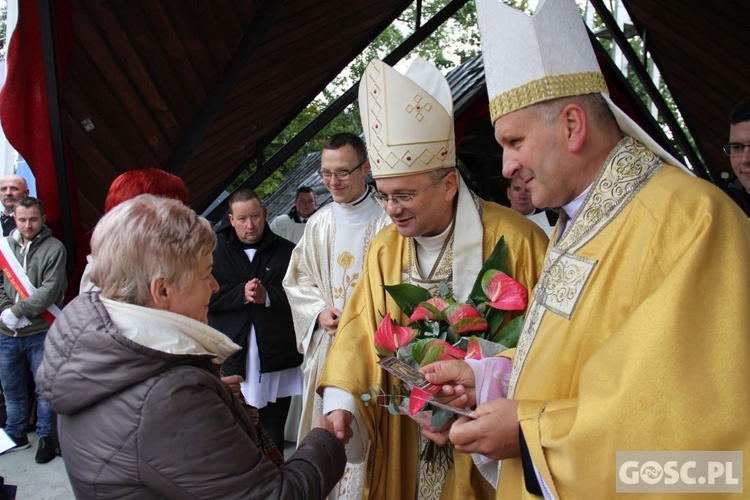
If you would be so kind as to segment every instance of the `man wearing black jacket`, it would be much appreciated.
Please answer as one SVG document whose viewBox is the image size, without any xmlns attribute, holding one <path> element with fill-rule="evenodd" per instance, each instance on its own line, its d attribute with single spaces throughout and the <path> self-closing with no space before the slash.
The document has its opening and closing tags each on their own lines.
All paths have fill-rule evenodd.
<svg viewBox="0 0 750 500">
<path fill-rule="evenodd" d="M 256 193 L 247 188 L 234 193 L 229 200 L 229 225 L 217 232 L 217 245 L 214 255 L 213 275 L 221 287 L 212 296 L 208 314 L 209 325 L 224 333 L 243 349 L 228 358 L 221 367 L 225 375 L 241 375 L 245 380 L 241 385 L 242 393 L 249 404 L 260 409 L 260 419 L 279 449 L 283 451 L 284 427 L 292 396 L 301 394 L 302 382 L 300 367 L 302 356 L 297 350 L 290 307 L 281 283 L 289 263 L 294 244 L 274 234 L 266 223 L 266 211 Z"/>
</svg>

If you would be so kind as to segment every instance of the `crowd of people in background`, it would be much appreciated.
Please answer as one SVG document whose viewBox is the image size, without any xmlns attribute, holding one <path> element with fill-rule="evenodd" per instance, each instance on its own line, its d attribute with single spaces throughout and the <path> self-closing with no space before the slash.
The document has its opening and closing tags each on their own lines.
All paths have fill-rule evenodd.
<svg viewBox="0 0 750 500">
<path fill-rule="evenodd" d="M 750 274 L 742 271 L 750 258 L 750 97 L 731 111 L 728 143 L 723 147 L 737 179 L 723 191 L 693 175 L 620 110 L 611 99 L 574 0 L 543 3 L 544 15 L 529 17 L 496 0 L 477 0 L 491 117 L 502 160 L 510 208 L 477 198 L 457 170 L 452 97 L 446 78 L 430 63 L 417 57 L 403 74 L 381 61 L 371 60 L 362 77 L 358 98 L 364 138 L 349 132 L 332 135 L 322 150 L 319 174 L 333 202 L 318 209 L 314 190 L 301 186 L 289 212 L 270 221 L 262 200 L 249 188 L 231 194 L 226 218 L 214 227 L 186 205 L 190 195 L 182 179 L 157 169 L 128 170 L 111 184 L 102 219 L 96 225 L 79 295 L 64 307 L 66 249 L 45 224 L 45 208 L 17 174 L 1 178 L 0 311 L 0 426 L 14 444 L 6 453 L 29 448 L 29 421 L 36 421 L 36 463 L 45 464 L 61 453 L 77 498 L 526 498 L 590 498 L 616 495 L 616 452 L 628 450 L 746 451 L 750 441 L 744 418 L 750 408 L 749 376 Z M 439 386 L 436 401 L 472 412 L 437 426 L 369 404 L 361 396 L 374 388 L 398 385 L 398 379 L 380 368 L 373 335 L 386 314 L 405 325 L 409 318 L 387 292 L 388 285 L 408 284 L 466 302 L 482 265 L 502 238 L 507 249 L 507 272 L 528 291 L 528 309 L 507 314 L 504 325 L 523 315 L 517 348 L 498 358 L 439 360 L 420 368 L 427 380 Z M 293 395 L 302 397 L 295 450 L 284 459 L 285 427 Z M 453 446 L 453 461 L 435 464 L 422 459 L 431 443 Z M 428 119 L 415 119 L 412 99 Z M 748 460 L 737 473 L 749 479 Z M 719 416 L 706 424 L 707 410 Z"/>
</svg>

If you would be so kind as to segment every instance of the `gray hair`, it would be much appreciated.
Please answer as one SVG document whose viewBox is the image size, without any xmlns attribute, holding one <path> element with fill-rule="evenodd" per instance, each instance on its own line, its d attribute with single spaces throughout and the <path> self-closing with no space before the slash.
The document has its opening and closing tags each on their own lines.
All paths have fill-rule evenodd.
<svg viewBox="0 0 750 500">
<path fill-rule="evenodd" d="M 164 276 L 166 282 L 181 291 L 190 284 L 200 260 L 213 251 L 216 245 L 216 239 L 209 223 L 179 201 L 145 194 L 122 203 L 106 214 L 95 227 L 91 242 L 93 261 L 91 273 L 91 281 L 101 288 L 102 296 L 115 300 L 141 305 L 145 304 L 150 295 L 150 284 L 155 277 Z"/>
<path fill-rule="evenodd" d="M 536 104 L 531 107 L 535 112 L 540 121 L 546 124 L 551 124 L 559 115 L 565 106 L 572 104 L 577 104 L 585 110 L 589 118 L 593 123 L 602 128 L 606 128 L 616 124 L 614 116 L 608 106 L 601 94 L 587 94 L 579 96 L 565 97 L 546 101 Z"/>
<path fill-rule="evenodd" d="M 447 175 L 452 172 L 456 172 L 457 174 L 457 169 L 454 167 L 446 167 L 426 172 L 434 181 L 441 179 Z"/>
</svg>

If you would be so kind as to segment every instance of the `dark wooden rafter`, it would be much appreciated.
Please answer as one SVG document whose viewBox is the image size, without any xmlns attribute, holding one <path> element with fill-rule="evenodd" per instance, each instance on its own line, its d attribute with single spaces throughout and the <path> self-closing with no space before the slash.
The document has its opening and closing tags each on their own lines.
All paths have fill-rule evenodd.
<svg viewBox="0 0 750 500">
<path fill-rule="evenodd" d="M 166 170 L 178 176 L 186 167 L 193 155 L 195 149 L 200 143 L 207 129 L 223 104 L 231 89 L 252 57 L 255 51 L 260 45 L 267 30 L 271 25 L 284 4 L 286 0 L 272 0 L 265 3 L 252 23 L 235 50 L 229 63 L 225 66 L 213 91 L 207 98 L 190 127 L 185 134 L 179 146 L 175 151 Z"/>
<path fill-rule="evenodd" d="M 678 146 L 694 167 L 693 171 L 699 176 L 715 182 L 711 172 L 692 146 L 681 127 L 672 113 L 658 89 L 653 82 L 646 68 L 630 44 L 611 13 L 602 0 L 590 0 L 601 19 L 609 30 L 618 46 L 627 59 L 633 70 L 649 96 L 654 103 L 673 135 Z"/>
<path fill-rule="evenodd" d="M 278 151 L 237 188 L 255 188 L 267 178 L 348 106 L 357 98 L 359 84 L 359 80 L 337 99 Z M 469 0 L 453 0 L 444 7 L 389 54 L 383 58 L 384 62 L 392 66 L 402 59 L 466 4 Z M 221 217 L 227 208 L 226 199 L 205 215 L 211 220 L 215 220 Z M 366 46 L 361 48 L 347 60 L 351 60 L 364 50 Z M 297 110 L 297 114 L 303 110 L 304 106 Z M 239 169 L 240 173 L 247 166 L 243 166 Z M 334 76 L 344 68 L 340 67 Z M 385 29 L 386 26 L 381 27 L 379 32 Z"/>
<path fill-rule="evenodd" d="M 66 269 L 68 276 L 72 275 L 75 267 L 76 253 L 67 165 L 65 151 L 62 124 L 62 115 L 60 94 L 61 82 L 56 48 L 55 13 L 53 0 L 38 0 L 40 28 L 49 114 L 51 139 L 54 159 L 62 228 L 62 240 L 66 248 Z"/>
</svg>

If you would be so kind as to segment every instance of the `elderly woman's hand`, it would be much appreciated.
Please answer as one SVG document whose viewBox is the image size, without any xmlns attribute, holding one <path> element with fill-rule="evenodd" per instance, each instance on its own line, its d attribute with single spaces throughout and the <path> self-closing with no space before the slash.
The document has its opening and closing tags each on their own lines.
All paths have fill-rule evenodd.
<svg viewBox="0 0 750 500">
<path fill-rule="evenodd" d="M 229 386 L 233 393 L 236 398 L 239 398 L 241 394 L 240 383 L 243 382 L 243 377 L 238 375 L 229 376 L 221 377 L 221 381 Z"/>
<path fill-rule="evenodd" d="M 317 417 L 315 423 L 315 427 L 319 427 L 324 428 L 333 433 L 342 444 L 346 445 L 353 436 L 353 432 L 351 425 L 353 418 L 352 414 L 345 410 L 334 410 L 327 415 Z"/>
</svg>

